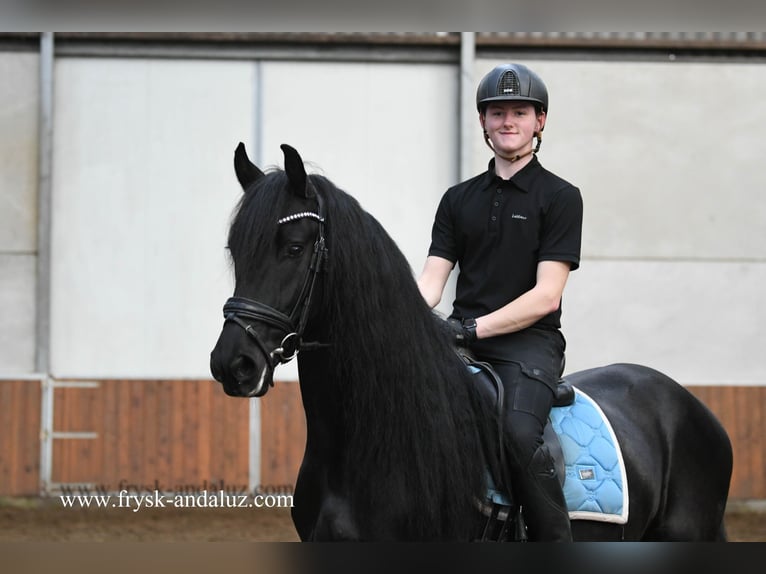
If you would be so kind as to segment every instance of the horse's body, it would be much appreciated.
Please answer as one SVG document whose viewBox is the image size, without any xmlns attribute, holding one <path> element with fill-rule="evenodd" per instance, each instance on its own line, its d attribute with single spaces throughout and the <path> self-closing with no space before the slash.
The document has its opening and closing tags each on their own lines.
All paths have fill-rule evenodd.
<svg viewBox="0 0 766 574">
<path fill-rule="evenodd" d="M 371 540 L 474 540 L 484 521 L 475 504 L 486 492 L 486 472 L 499 478 L 496 412 L 473 383 L 462 360 L 450 349 L 448 336 L 419 294 L 406 259 L 376 220 L 323 176 L 306 176 L 301 157 L 285 145 L 285 168 L 266 175 L 250 163 L 241 145 L 235 155 L 235 169 L 246 192 L 230 229 L 229 242 L 236 275 L 235 296 L 226 303 L 224 328 L 211 357 L 211 371 L 232 396 L 263 396 L 272 383 L 273 368 L 299 350 L 300 385 L 307 426 L 306 449 L 294 492 L 293 521 L 302 540 L 362 539 Z M 639 365 L 620 364 L 573 373 L 566 378 L 594 399 L 608 417 L 622 448 L 630 493 L 629 520 L 623 525 L 574 519 L 572 526 L 575 540 L 725 540 L 723 519 L 732 465 L 731 447 L 725 431 L 708 409 L 684 388 L 661 373 Z"/>
</svg>

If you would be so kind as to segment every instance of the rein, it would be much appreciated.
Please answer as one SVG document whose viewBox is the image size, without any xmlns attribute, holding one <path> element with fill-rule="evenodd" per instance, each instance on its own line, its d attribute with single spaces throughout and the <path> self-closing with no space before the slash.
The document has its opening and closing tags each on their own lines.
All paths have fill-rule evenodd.
<svg viewBox="0 0 766 574">
<path fill-rule="evenodd" d="M 240 326 L 255 343 L 272 369 L 280 364 L 284 364 L 295 358 L 300 350 L 311 350 L 328 345 L 316 342 L 304 342 L 302 338 L 307 324 L 311 301 L 319 274 L 323 271 L 328 255 L 324 233 L 323 201 L 317 192 L 318 213 L 307 211 L 293 214 L 280 219 L 276 222 L 281 225 L 307 218 L 315 219 L 320 223 L 307 274 L 297 300 L 289 315 L 261 302 L 242 297 L 230 297 L 223 306 L 224 323 L 231 321 Z M 253 327 L 252 322 L 260 322 L 280 330 L 284 335 L 280 345 L 272 350 L 268 349 Z"/>
</svg>

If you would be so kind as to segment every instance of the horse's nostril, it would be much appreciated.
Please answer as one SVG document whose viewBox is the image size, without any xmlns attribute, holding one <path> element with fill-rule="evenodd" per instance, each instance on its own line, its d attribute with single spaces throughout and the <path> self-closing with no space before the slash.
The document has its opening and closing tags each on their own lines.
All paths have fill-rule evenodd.
<svg viewBox="0 0 766 574">
<path fill-rule="evenodd" d="M 234 378 L 240 381 L 246 380 L 251 378 L 254 376 L 256 368 L 254 361 L 249 357 L 245 355 L 239 355 L 231 362 L 231 370 Z"/>
<path fill-rule="evenodd" d="M 222 376 L 217 364 L 211 362 L 211 366 L 210 366 L 212 377 L 213 375 L 214 380 L 221 382 L 222 380 Z"/>
<path fill-rule="evenodd" d="M 215 352 L 211 352 L 210 369 L 212 375 L 215 380 L 219 382 L 223 382 L 223 374 L 220 362 L 215 355 Z"/>
</svg>

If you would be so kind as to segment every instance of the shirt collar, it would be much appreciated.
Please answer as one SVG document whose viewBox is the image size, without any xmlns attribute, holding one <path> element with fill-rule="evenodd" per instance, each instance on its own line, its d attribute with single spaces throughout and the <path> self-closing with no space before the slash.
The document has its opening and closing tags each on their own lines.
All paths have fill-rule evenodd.
<svg viewBox="0 0 766 574">
<path fill-rule="evenodd" d="M 508 180 L 499 177 L 495 172 L 495 160 L 493 157 L 489 162 L 487 176 L 487 184 L 496 187 L 514 187 L 526 193 L 530 191 L 534 179 L 541 166 L 536 155 L 533 156 L 530 162 Z"/>
</svg>

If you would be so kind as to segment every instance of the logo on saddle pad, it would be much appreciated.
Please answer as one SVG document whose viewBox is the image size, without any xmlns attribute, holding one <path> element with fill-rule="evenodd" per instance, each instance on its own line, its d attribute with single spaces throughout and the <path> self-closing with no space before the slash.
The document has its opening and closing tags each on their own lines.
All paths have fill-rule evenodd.
<svg viewBox="0 0 766 574">
<path fill-rule="evenodd" d="M 578 472 L 580 480 L 595 480 L 595 470 L 592 468 L 585 468 L 583 469 L 579 469 Z"/>
</svg>

